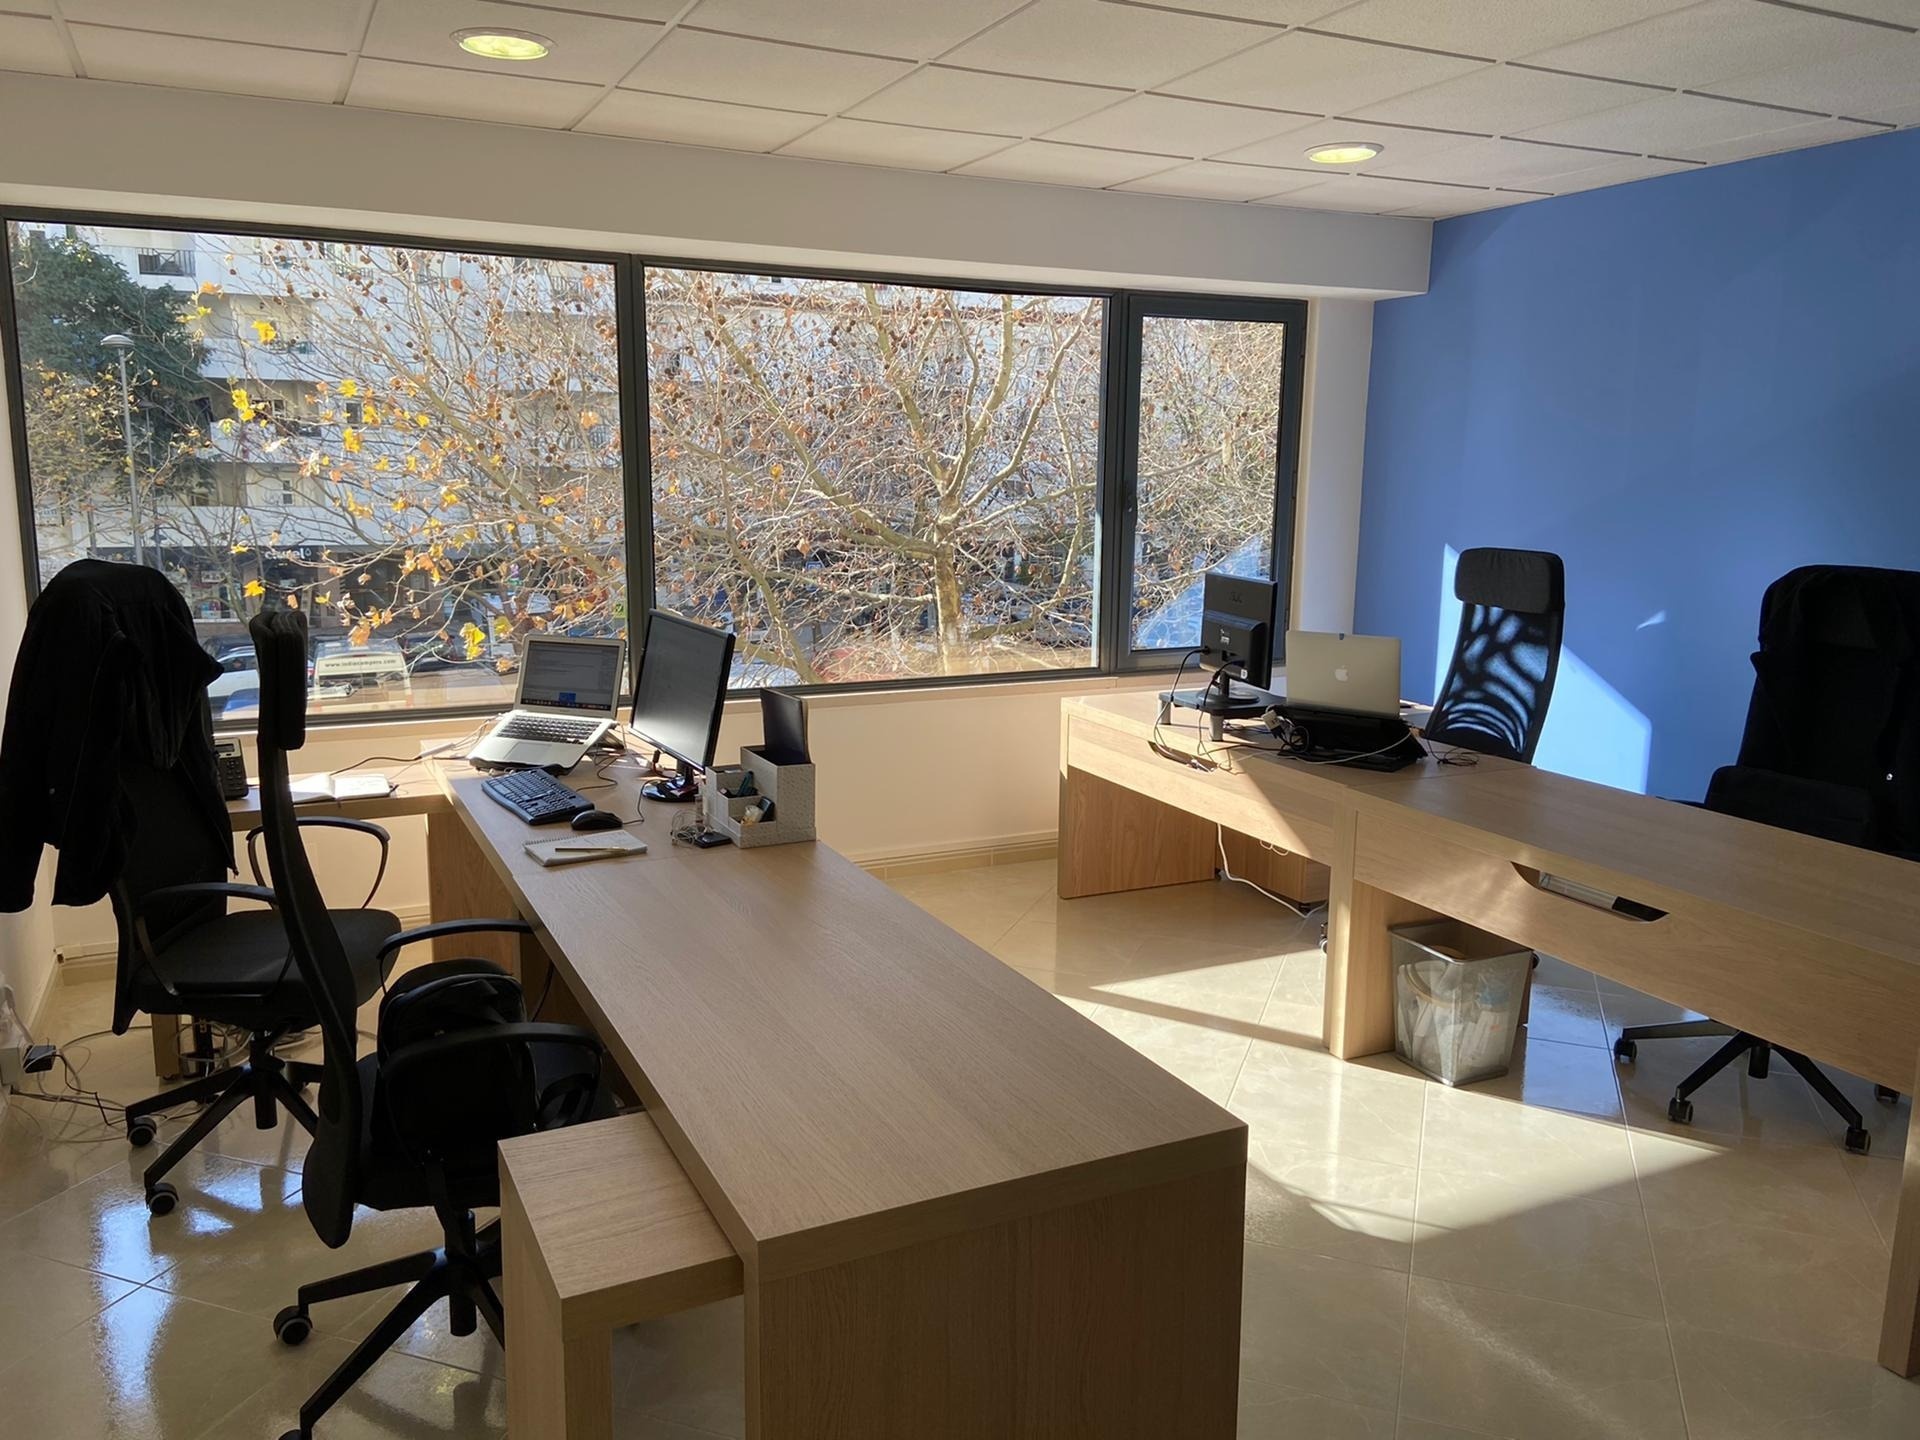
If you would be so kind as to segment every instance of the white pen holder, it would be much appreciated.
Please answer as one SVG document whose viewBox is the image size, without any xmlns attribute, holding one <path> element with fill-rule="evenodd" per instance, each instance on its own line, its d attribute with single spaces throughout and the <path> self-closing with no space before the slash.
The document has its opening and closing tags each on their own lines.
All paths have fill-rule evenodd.
<svg viewBox="0 0 1920 1440">
<path fill-rule="evenodd" d="M 728 835 L 741 849 L 815 839 L 815 767 L 811 764 L 779 765 L 755 747 L 742 747 L 740 766 L 712 766 L 707 772 L 701 796 L 707 829 Z M 749 795 L 727 794 L 740 789 L 751 772 L 756 793 Z M 770 812 L 756 821 L 749 818 L 751 812 L 761 809 L 763 800 L 771 804 Z"/>
</svg>

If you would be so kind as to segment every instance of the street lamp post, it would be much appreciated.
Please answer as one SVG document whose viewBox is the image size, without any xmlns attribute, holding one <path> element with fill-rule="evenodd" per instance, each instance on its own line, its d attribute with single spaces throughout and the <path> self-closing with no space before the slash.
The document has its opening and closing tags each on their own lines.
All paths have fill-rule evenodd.
<svg viewBox="0 0 1920 1440">
<path fill-rule="evenodd" d="M 117 333 L 102 337 L 101 345 L 117 353 L 123 404 L 123 429 L 129 492 L 130 529 L 134 564 L 145 564 L 145 551 L 132 426 L 132 405 L 129 374 L 129 356 L 135 344 L 131 337 Z"/>
</svg>

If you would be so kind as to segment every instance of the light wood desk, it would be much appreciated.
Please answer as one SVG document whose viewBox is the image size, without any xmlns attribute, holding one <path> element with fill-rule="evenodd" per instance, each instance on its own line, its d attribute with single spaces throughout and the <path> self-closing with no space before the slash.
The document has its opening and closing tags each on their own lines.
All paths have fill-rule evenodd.
<svg viewBox="0 0 1920 1440">
<path fill-rule="evenodd" d="M 1147 745 L 1158 703 L 1153 695 L 1119 695 L 1062 702 L 1060 894 L 1074 896 L 1192 880 L 1214 864 L 1217 825 L 1329 866 L 1328 969 L 1323 1038 L 1334 1055 L 1350 1059 L 1393 1048 L 1389 926 L 1434 915 L 1451 916 L 1776 1041 L 1911 1095 L 1920 1085 L 1920 871 L 1909 862 L 1485 757 L 1469 769 L 1424 763 L 1387 776 L 1208 746 L 1222 768 L 1204 773 L 1154 754 Z M 1920 1373 L 1920 1105 L 1914 1106 L 1879 1358 L 1902 1376 Z M 1559 875 L 1654 907 L 1662 917 L 1641 922 L 1539 889 L 1540 873 Z M 1200 748 L 1192 728 L 1164 727 L 1163 741 L 1190 754 Z"/>
<path fill-rule="evenodd" d="M 478 776 L 448 767 L 440 781 L 492 870 L 537 931 L 522 977 L 532 995 L 556 974 L 547 1018 L 576 1011 L 599 1033 L 740 1258 L 745 1297 L 748 1436 L 756 1440 L 1226 1440 L 1235 1432 L 1246 1131 L 1241 1123 L 822 844 L 702 850 L 672 845 L 668 829 L 684 809 L 638 801 L 636 778 L 615 768 L 616 787 L 593 798 L 623 816 L 643 807 L 648 855 L 545 870 L 523 854 L 531 829 L 480 793 Z"/>
</svg>

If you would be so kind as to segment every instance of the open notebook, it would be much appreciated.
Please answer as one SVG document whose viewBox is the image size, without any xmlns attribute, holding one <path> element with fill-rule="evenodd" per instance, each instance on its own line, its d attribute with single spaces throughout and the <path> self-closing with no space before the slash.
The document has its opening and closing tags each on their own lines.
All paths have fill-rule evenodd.
<svg viewBox="0 0 1920 1440">
<path fill-rule="evenodd" d="M 295 804 L 327 800 L 337 802 L 351 800 L 380 798 L 391 794 L 395 788 L 388 776 L 380 772 L 319 773 L 291 777 L 290 786 Z"/>
</svg>

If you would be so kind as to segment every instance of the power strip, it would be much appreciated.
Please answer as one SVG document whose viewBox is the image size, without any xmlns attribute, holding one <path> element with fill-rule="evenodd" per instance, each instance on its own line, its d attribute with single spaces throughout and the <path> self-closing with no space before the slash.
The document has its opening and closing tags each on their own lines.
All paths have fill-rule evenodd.
<svg viewBox="0 0 1920 1440">
<path fill-rule="evenodd" d="M 56 1058 L 56 1048 L 49 1044 L 31 1044 L 23 1048 L 17 1045 L 0 1047 L 0 1084 L 8 1088 L 17 1088 L 27 1075 L 43 1073 L 51 1070 Z"/>
</svg>

